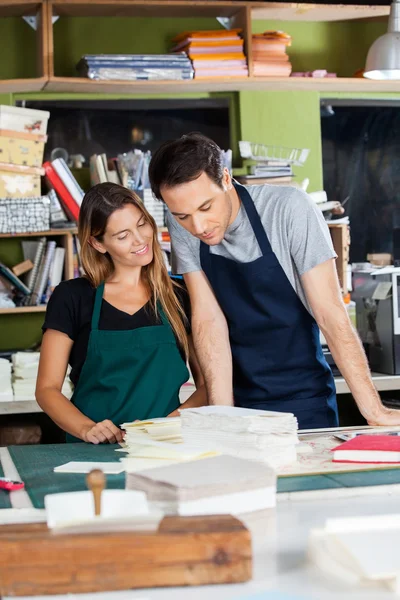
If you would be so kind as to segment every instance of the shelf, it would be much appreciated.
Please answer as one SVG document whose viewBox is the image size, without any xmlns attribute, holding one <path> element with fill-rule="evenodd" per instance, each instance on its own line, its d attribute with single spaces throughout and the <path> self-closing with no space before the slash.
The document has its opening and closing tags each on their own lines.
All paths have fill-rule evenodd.
<svg viewBox="0 0 400 600">
<path fill-rule="evenodd" d="M 263 3 L 259 6 L 253 6 L 251 10 L 251 16 L 252 20 L 271 20 L 294 21 L 318 21 L 322 22 L 343 21 L 359 19 L 378 19 L 384 17 L 388 17 L 390 10 L 390 6 L 372 6 L 333 4 L 288 3 L 280 2 L 278 3 L 272 2 L 270 3 Z"/>
<path fill-rule="evenodd" d="M 64 17 L 94 17 L 98 16 L 115 17 L 200 17 L 232 17 L 243 7 L 250 6 L 250 2 L 223 1 L 213 2 L 207 0 L 197 0 L 193 2 L 178 0 L 159 1 L 161 0 L 97 0 L 93 1 L 87 0 L 53 0 L 49 3 L 54 15 Z"/>
<path fill-rule="evenodd" d="M 12 314 L 35 313 L 42 313 L 46 311 L 47 306 L 45 305 L 42 305 L 38 306 L 29 306 L 10 308 L 4 308 L 0 309 L 0 315 Z"/>
<path fill-rule="evenodd" d="M 31 413 L 38 413 L 43 412 L 42 410 L 35 400 L 30 400 L 26 401 L 16 401 L 0 402 L 0 415 L 26 414 Z"/>
<path fill-rule="evenodd" d="M 253 90 L 266 91 L 319 91 L 324 93 L 349 92 L 355 93 L 370 92 L 380 93 L 391 92 L 400 92 L 400 81 L 375 81 L 362 78 L 313 78 L 291 77 L 259 77 L 229 78 L 182 81 L 136 81 L 132 82 L 120 81 L 95 81 L 84 78 L 69 78 L 51 77 L 46 86 L 45 91 L 75 93 L 109 93 L 158 94 L 238 91 L 249 91 Z"/>
<path fill-rule="evenodd" d="M 2 0 L 0 3 L 0 17 L 30 16 L 34 16 L 41 7 L 43 2 L 36 0 Z"/>
<path fill-rule="evenodd" d="M 57 229 L 45 231 L 37 232 L 7 233 L 0 233 L 0 239 L 18 238 L 27 237 L 58 236 L 62 236 L 68 234 L 68 233 L 75 234 L 77 233 L 77 229 L 76 228 L 72 229 Z"/>
</svg>

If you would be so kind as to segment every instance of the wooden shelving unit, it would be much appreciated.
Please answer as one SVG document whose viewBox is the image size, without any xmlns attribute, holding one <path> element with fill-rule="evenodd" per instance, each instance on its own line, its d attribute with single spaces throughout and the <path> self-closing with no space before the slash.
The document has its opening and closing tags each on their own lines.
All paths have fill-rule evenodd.
<svg viewBox="0 0 400 600">
<path fill-rule="evenodd" d="M 60 243 L 65 249 L 64 279 L 71 279 L 74 277 L 73 258 L 73 234 L 77 234 L 77 230 L 75 229 L 59 229 L 30 233 L 0 234 L 0 239 L 21 239 L 41 237 L 58 238 Z M 0 309 L 0 316 L 10 315 L 45 312 L 47 306 L 43 305 L 38 306 L 26 306 L 11 308 Z"/>
<path fill-rule="evenodd" d="M 37 77 L 33 78 L 4 80 L 0 80 L 0 93 L 38 91 L 43 89 L 48 81 L 49 73 L 48 38 L 50 26 L 47 21 L 48 11 L 45 1 L 31 0 L 0 0 L 0 18 L 7 17 L 15 17 L 32 16 L 36 17 L 36 66 Z"/>
<path fill-rule="evenodd" d="M 27 306 L 11 308 L 0 309 L 0 316 L 3 315 L 21 314 L 26 313 L 38 313 L 45 312 L 46 310 L 46 305 L 42 305 L 38 306 Z"/>
<path fill-rule="evenodd" d="M 328 226 L 331 234 L 332 241 L 335 251 L 338 256 L 336 262 L 336 266 L 339 280 L 343 294 L 347 294 L 348 290 L 347 283 L 347 269 L 349 258 L 350 234 L 349 225 L 341 223 L 335 224 L 335 222 L 328 222 Z"/>
<path fill-rule="evenodd" d="M 54 92 L 76 93 L 155 94 L 240 91 L 244 90 L 289 91 L 313 90 L 323 92 L 370 92 L 383 93 L 400 91 L 400 81 L 372 81 L 361 78 L 335 78 L 329 79 L 295 78 L 254 78 L 252 72 L 251 21 L 259 19 L 291 21 L 338 21 L 358 19 L 382 19 L 389 15 L 389 6 L 334 5 L 305 3 L 265 2 L 215 0 L 129 0 L 0 0 L 0 17 L 17 16 L 37 16 L 37 77 L 30 79 L 0 80 L 0 92 L 29 92 L 43 90 Z M 229 19 L 229 27 L 242 27 L 249 67 L 249 78 L 229 78 L 182 81 L 143 81 L 137 82 L 115 81 L 97 81 L 76 77 L 58 77 L 54 71 L 54 45 L 52 17 L 154 17 L 221 17 Z"/>
</svg>

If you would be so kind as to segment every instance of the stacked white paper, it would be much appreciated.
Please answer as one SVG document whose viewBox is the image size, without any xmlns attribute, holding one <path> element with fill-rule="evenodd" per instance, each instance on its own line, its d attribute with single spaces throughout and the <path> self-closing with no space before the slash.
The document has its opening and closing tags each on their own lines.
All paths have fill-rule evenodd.
<svg viewBox="0 0 400 600">
<path fill-rule="evenodd" d="M 266 509 L 275 506 L 276 498 L 276 477 L 274 471 L 264 463 L 223 455 L 190 462 L 182 462 L 160 468 L 156 468 L 138 473 L 126 473 L 126 488 L 145 492 L 150 503 L 169 514 L 192 515 L 229 514 L 236 515 Z"/>
<path fill-rule="evenodd" d="M 181 425 L 182 439 L 199 447 L 211 447 L 218 452 L 243 458 L 264 461 L 276 468 L 296 462 L 296 445 L 298 441 L 297 433 L 298 427 L 297 420 L 292 413 L 265 411 L 228 406 L 207 406 L 198 408 L 181 410 Z"/>
<path fill-rule="evenodd" d="M 15 401 L 35 401 L 35 392 L 40 354 L 39 352 L 18 352 L 12 355 L 13 371 L 13 377 L 12 382 Z M 66 375 L 61 392 L 69 399 L 72 395 L 72 387 L 68 377 Z"/>
<path fill-rule="evenodd" d="M 8 359 L 0 358 L 0 402 L 4 402 L 13 401 L 12 377 L 11 376 L 11 363 Z"/>
<path fill-rule="evenodd" d="M 386 515 L 332 519 L 328 519 L 323 529 L 312 530 L 309 541 L 309 548 L 308 552 L 310 560 L 331 577 L 337 577 L 349 583 L 358 583 L 364 587 L 369 584 L 380 584 L 391 589 L 399 595 L 400 589 L 400 557 L 397 551 L 400 539 L 400 514 Z"/>
</svg>

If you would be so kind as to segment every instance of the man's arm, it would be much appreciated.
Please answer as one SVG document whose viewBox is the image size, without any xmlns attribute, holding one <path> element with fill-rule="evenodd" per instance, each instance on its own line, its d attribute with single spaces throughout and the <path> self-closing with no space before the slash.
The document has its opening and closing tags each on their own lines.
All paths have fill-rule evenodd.
<svg viewBox="0 0 400 600">
<path fill-rule="evenodd" d="M 190 296 L 192 315 L 191 323 L 193 340 L 197 356 L 205 382 L 209 404 L 218 405 L 233 405 L 232 372 L 232 359 L 226 320 L 209 284 L 208 280 L 202 270 L 184 274 L 184 279 Z"/>
<path fill-rule="evenodd" d="M 370 425 L 400 425 L 400 411 L 388 409 L 383 405 L 372 381 L 368 363 L 361 343 L 357 334 L 353 328 L 342 299 L 334 259 L 322 263 L 303 274 L 301 280 L 308 301 L 317 322 L 326 339 L 334 360 L 347 383 L 361 413 Z"/>
</svg>

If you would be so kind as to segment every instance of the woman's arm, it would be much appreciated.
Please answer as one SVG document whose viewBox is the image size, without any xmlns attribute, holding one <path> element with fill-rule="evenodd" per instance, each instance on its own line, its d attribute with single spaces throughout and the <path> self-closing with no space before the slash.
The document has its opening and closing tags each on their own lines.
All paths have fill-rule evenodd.
<svg viewBox="0 0 400 600">
<path fill-rule="evenodd" d="M 189 334 L 188 338 L 189 346 L 189 365 L 196 387 L 196 391 L 177 409 L 168 416 L 172 417 L 179 416 L 179 410 L 203 406 L 208 404 L 207 394 L 204 380 L 195 351 L 192 338 Z"/>
<path fill-rule="evenodd" d="M 72 404 L 61 392 L 68 364 L 69 356 L 74 342 L 65 334 L 56 330 L 48 329 L 43 336 L 36 389 L 36 400 L 45 413 L 62 429 L 77 438 L 96 444 L 106 441 L 115 442 L 121 441 L 124 433 L 111 422 L 107 420 L 97 424 L 87 417 Z"/>
</svg>

